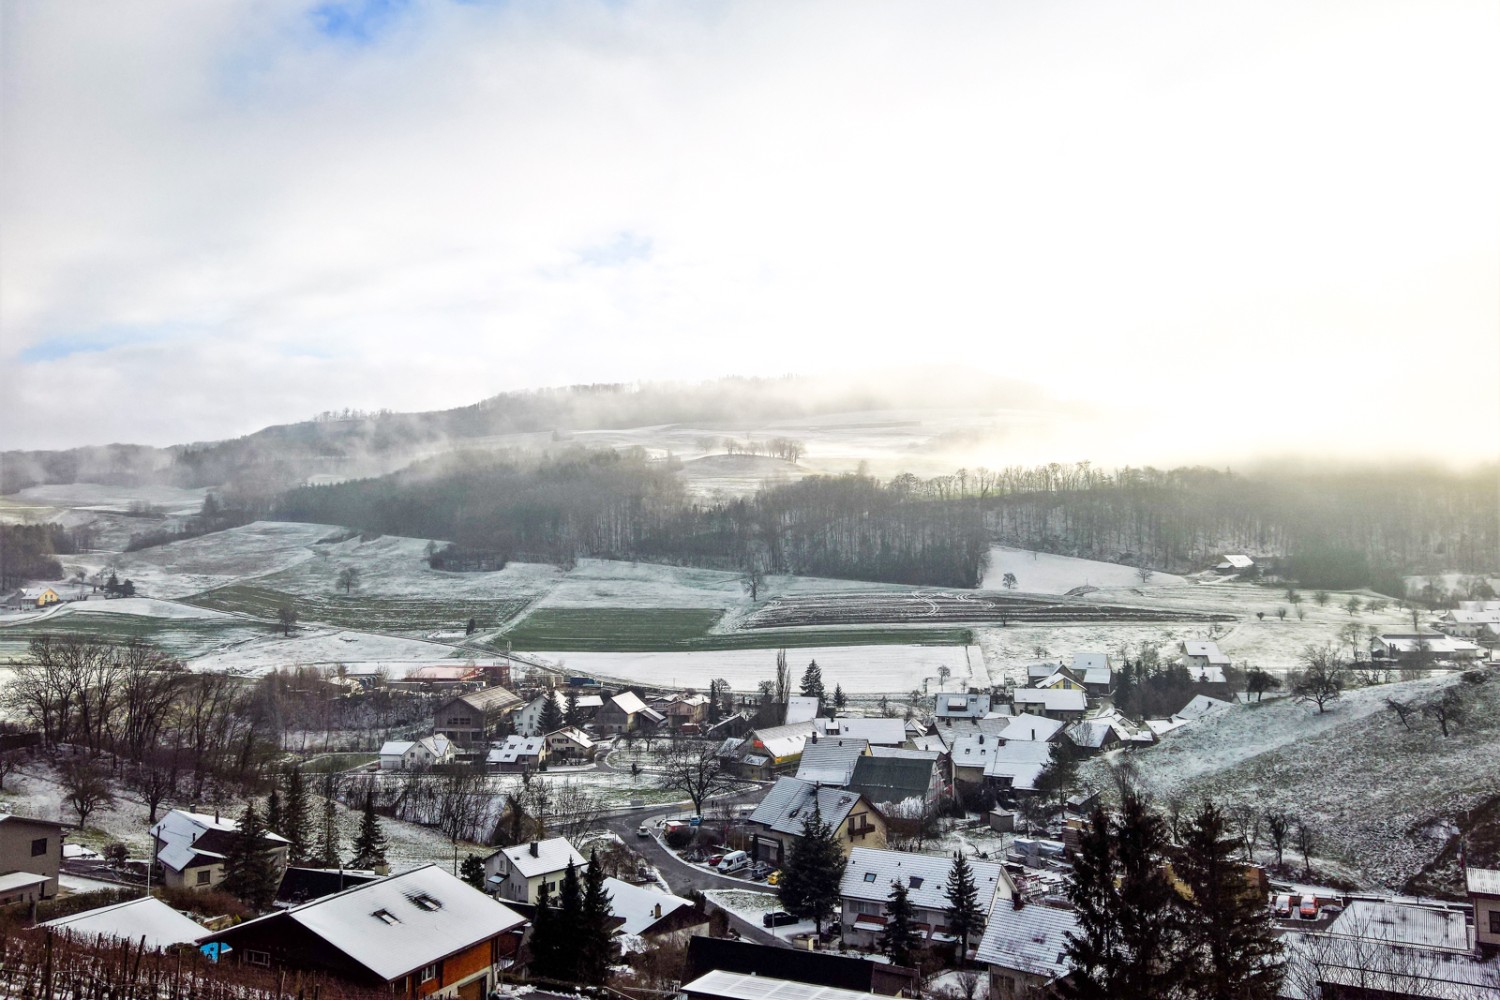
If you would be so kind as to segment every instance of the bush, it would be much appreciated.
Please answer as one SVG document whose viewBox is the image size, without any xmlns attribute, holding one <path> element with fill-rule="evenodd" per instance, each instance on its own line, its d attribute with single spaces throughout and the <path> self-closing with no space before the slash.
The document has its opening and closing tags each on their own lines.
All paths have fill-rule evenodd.
<svg viewBox="0 0 1500 1000">
<path fill-rule="evenodd" d="M 668 830 L 664 838 L 667 846 L 676 849 L 686 848 L 692 841 L 695 833 L 689 828 L 681 827 Z"/>
</svg>

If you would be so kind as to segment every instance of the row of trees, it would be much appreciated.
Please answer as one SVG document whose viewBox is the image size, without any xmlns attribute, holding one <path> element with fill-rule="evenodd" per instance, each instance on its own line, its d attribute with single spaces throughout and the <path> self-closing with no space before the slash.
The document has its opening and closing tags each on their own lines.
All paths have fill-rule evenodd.
<svg viewBox="0 0 1500 1000">
<path fill-rule="evenodd" d="M 561 879 L 555 903 L 547 882 L 539 888 L 530 942 L 529 972 L 534 978 L 601 986 L 607 983 L 614 954 L 610 925 L 612 900 L 604 885 L 604 869 L 594 852 L 581 878 L 571 861 Z"/>
</svg>

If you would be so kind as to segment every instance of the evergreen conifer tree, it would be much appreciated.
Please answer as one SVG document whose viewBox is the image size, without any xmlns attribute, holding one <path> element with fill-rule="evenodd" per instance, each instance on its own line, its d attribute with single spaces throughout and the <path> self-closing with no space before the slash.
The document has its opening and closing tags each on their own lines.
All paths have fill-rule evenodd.
<svg viewBox="0 0 1500 1000">
<path fill-rule="evenodd" d="M 317 848 L 317 862 L 325 868 L 341 867 L 340 836 L 337 823 L 337 810 L 333 792 L 332 775 L 325 777 L 322 793 L 323 797 L 323 806 Z"/>
<path fill-rule="evenodd" d="M 528 944 L 530 955 L 528 972 L 531 976 L 540 979 L 556 979 L 555 969 L 559 952 L 564 945 L 561 940 L 557 912 L 553 905 L 549 884 L 544 880 L 538 889 L 531 933 Z"/>
<path fill-rule="evenodd" d="M 898 878 L 893 883 L 886 907 L 886 924 L 882 932 L 880 946 L 881 950 L 895 965 L 910 966 L 918 943 L 912 925 L 914 921 L 914 909 L 910 901 L 906 884 Z"/>
<path fill-rule="evenodd" d="M 572 726 L 579 725 L 580 719 L 578 704 L 578 696 L 576 690 L 570 688 L 567 693 L 564 714 L 564 720 L 567 725 Z"/>
<path fill-rule="evenodd" d="M 486 875 L 482 860 L 476 855 L 468 853 L 464 858 L 460 867 L 460 876 L 462 880 L 481 891 L 485 891 L 485 881 Z"/>
<path fill-rule="evenodd" d="M 256 912 L 268 910 L 274 902 L 281 875 L 265 837 L 268 832 L 252 798 L 239 819 L 238 833 L 226 855 L 224 888 Z"/>
<path fill-rule="evenodd" d="M 595 852 L 591 852 L 589 864 L 584 876 L 584 890 L 579 934 L 578 963 L 578 980 L 591 985 L 606 985 L 610 976 L 610 967 L 613 957 L 613 945 L 610 924 L 612 913 L 612 900 L 604 885 L 605 874 Z"/>
<path fill-rule="evenodd" d="M 294 768 L 287 774 L 287 789 L 283 812 L 281 833 L 289 842 L 288 860 L 293 864 L 304 864 L 311 858 L 313 836 L 305 778 L 299 766 Z"/>
<path fill-rule="evenodd" d="M 268 830 L 285 837 L 283 811 L 278 788 L 273 784 L 267 800 L 264 824 Z"/>
<path fill-rule="evenodd" d="M 836 709 L 841 711 L 847 706 L 847 697 L 843 691 L 841 685 L 836 684 L 833 695 L 833 703 Z"/>
<path fill-rule="evenodd" d="M 847 862 L 836 842 L 834 829 L 822 819 L 815 800 L 812 811 L 806 818 L 802 836 L 793 841 L 778 888 L 780 899 L 787 910 L 797 916 L 814 920 L 816 929 L 821 932 L 823 923 L 841 903 L 840 885 Z"/>
<path fill-rule="evenodd" d="M 949 930 L 957 939 L 958 950 L 956 958 L 961 965 L 966 959 L 971 938 L 976 931 L 982 932 L 985 925 L 985 915 L 979 904 L 977 884 L 971 867 L 961 851 L 955 851 L 944 893 L 949 902 L 946 912 Z"/>
<path fill-rule="evenodd" d="M 553 977 L 570 982 L 580 981 L 580 947 L 583 935 L 582 919 L 583 915 L 583 887 L 575 864 L 570 861 L 565 871 L 559 887 L 558 906 L 555 912 L 555 920 L 559 942 L 552 969 Z"/>
<path fill-rule="evenodd" d="M 827 695 L 824 688 L 821 669 L 816 662 L 816 660 L 812 660 L 805 670 L 801 680 L 800 689 L 802 696 L 817 698 L 820 709 Z"/>
<path fill-rule="evenodd" d="M 359 869 L 372 869 L 386 865 L 386 839 L 382 831 L 375 811 L 373 789 L 367 792 L 359 830 L 353 845 L 354 856 L 351 861 L 352 866 Z"/>
<path fill-rule="evenodd" d="M 1192 893 L 1183 903 L 1186 952 L 1183 992 L 1186 997 L 1207 1000 L 1228 997 L 1238 1000 L 1270 1000 L 1277 995 L 1283 971 L 1279 958 L 1281 947 L 1265 917 L 1264 901 L 1244 876 L 1244 867 L 1233 859 L 1240 842 L 1227 830 L 1225 816 L 1210 801 L 1185 826 L 1181 842 L 1174 855 L 1174 870 Z"/>
<path fill-rule="evenodd" d="M 550 691 L 544 693 L 544 699 L 538 717 L 538 731 L 536 735 L 545 735 L 553 732 L 562 727 L 564 719 L 563 711 L 558 706 L 556 692 Z"/>
</svg>

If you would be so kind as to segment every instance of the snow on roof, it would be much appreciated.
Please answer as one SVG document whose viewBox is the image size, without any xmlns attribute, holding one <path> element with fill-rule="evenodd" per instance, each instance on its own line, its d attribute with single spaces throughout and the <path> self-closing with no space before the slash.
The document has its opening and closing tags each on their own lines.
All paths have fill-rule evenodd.
<svg viewBox="0 0 1500 1000">
<path fill-rule="evenodd" d="M 1222 667 L 1212 666 L 1187 667 L 1190 676 L 1193 681 L 1210 684 L 1226 684 L 1226 676 Z"/>
<path fill-rule="evenodd" d="M 681 991 L 691 996 L 699 995 L 724 998 L 728 1000 L 869 1000 L 869 994 L 864 992 L 779 979 L 767 976 L 714 970 L 681 987 Z"/>
<path fill-rule="evenodd" d="M 1013 701 L 1018 706 L 1036 704 L 1042 704 L 1046 711 L 1083 711 L 1087 705 L 1087 697 L 1085 691 L 1053 688 L 1046 689 L 1017 689 L 1013 695 Z"/>
<path fill-rule="evenodd" d="M 1200 694 L 1191 699 L 1183 708 L 1173 716 L 1173 720 L 1188 721 L 1195 721 L 1220 713 L 1233 707 L 1232 703 Z"/>
<path fill-rule="evenodd" d="M 66 824 L 55 821 L 33 817 L 23 816 L 7 813 L 0 813 L 0 823 L 11 821 L 22 823 L 38 824 L 52 827 L 60 829 L 65 828 Z"/>
<path fill-rule="evenodd" d="M 1009 741 L 1047 741 L 1066 725 L 1060 721 L 1030 713 L 1023 713 L 1009 719 L 1008 723 L 998 734 L 1000 738 Z"/>
<path fill-rule="evenodd" d="M 899 851 L 856 847 L 851 850 L 839 891 L 844 898 L 883 902 L 888 899 L 893 881 L 900 879 L 908 886 L 910 900 L 915 906 L 943 911 L 950 905 L 944 890 L 954 861 L 950 857 L 913 854 Z M 970 858 L 969 863 L 979 895 L 979 905 L 987 911 L 998 890 L 1007 899 L 1014 895 L 1015 888 L 999 863 Z"/>
<path fill-rule="evenodd" d="M 1146 720 L 1145 724 L 1150 731 L 1158 737 L 1164 735 L 1184 726 L 1190 725 L 1192 720 L 1177 717 L 1165 720 Z"/>
<path fill-rule="evenodd" d="M 495 686 L 459 695 L 445 704 L 450 704 L 454 701 L 461 701 L 475 710 L 483 712 L 493 710 L 508 711 L 521 705 L 521 698 L 503 687 Z"/>
<path fill-rule="evenodd" d="M 896 758 L 916 760 L 922 760 L 935 763 L 940 760 L 945 751 L 939 742 L 937 749 L 930 749 L 875 746 L 870 748 L 870 756 L 877 758 Z M 924 739 L 937 739 L 934 737 L 924 737 Z"/>
<path fill-rule="evenodd" d="M 391 981 L 483 940 L 487 940 L 525 922 L 519 914 L 431 863 L 415 870 L 358 886 L 260 919 L 292 919 L 383 978 Z"/>
<path fill-rule="evenodd" d="M 581 709 L 597 709 L 603 706 L 603 700 L 601 695 L 595 694 L 583 694 L 576 696 L 575 701 L 576 706 Z"/>
<path fill-rule="evenodd" d="M 573 741 L 586 749 L 594 747 L 594 740 L 586 732 L 576 727 L 566 726 L 546 735 L 550 738 L 555 737 L 564 737 Z"/>
<path fill-rule="evenodd" d="M 936 753 L 948 753 L 948 747 L 940 735 L 928 735 L 912 738 L 911 742 L 916 751 L 928 751 Z"/>
<path fill-rule="evenodd" d="M 1094 749 L 1101 749 L 1110 734 L 1114 733 L 1113 727 L 1109 721 L 1104 719 L 1086 719 L 1080 721 L 1066 731 L 1066 735 L 1076 746 Z"/>
<path fill-rule="evenodd" d="M 816 743 L 809 742 L 804 745 L 795 777 L 801 780 L 840 787 L 847 785 L 853 774 L 857 758 L 865 754 L 870 745 L 863 739 L 822 738 Z"/>
<path fill-rule="evenodd" d="M 387 741 L 382 746 L 380 750 L 380 756 L 403 756 L 416 745 L 416 741 Z"/>
<path fill-rule="evenodd" d="M 1044 678 L 1056 672 L 1059 665 L 1055 663 L 1047 662 L 1030 663 L 1027 667 L 1028 678 L 1033 681 L 1037 679 Z"/>
<path fill-rule="evenodd" d="M 1456 610 L 1448 612 L 1445 617 L 1455 623 L 1464 624 L 1483 624 L 1500 622 L 1500 610 L 1477 611 Z"/>
<path fill-rule="evenodd" d="M 208 930 L 156 898 L 148 896 L 90 910 L 45 922 L 41 926 L 56 928 L 78 937 L 93 938 L 101 936 L 138 942 L 144 937 L 148 948 L 163 949 L 174 945 L 191 943 L 208 934 Z"/>
<path fill-rule="evenodd" d="M 830 736 L 839 736 L 866 739 L 871 745 L 878 744 L 900 746 L 906 742 L 906 733 L 904 721 L 898 718 L 893 719 L 881 718 L 840 718 L 832 720 L 819 718 L 813 722 L 823 734 Z"/>
<path fill-rule="evenodd" d="M 611 899 L 611 911 L 613 916 L 624 919 L 624 924 L 618 929 L 621 934 L 642 934 L 658 921 L 680 908 L 693 905 L 688 900 L 669 894 L 640 887 L 612 877 L 606 877 L 603 884 Z"/>
<path fill-rule="evenodd" d="M 812 814 L 815 804 L 824 822 L 835 828 L 841 824 L 860 799 L 859 794 L 836 788 L 821 788 L 809 782 L 790 777 L 781 777 L 772 787 L 749 817 L 750 821 L 793 836 L 801 836 L 808 816 Z"/>
<path fill-rule="evenodd" d="M 1203 640 L 1184 640 L 1181 644 L 1183 655 L 1191 657 L 1199 657 L 1206 658 L 1209 664 L 1227 666 L 1231 663 L 1229 658 L 1221 652 L 1216 642 Z"/>
<path fill-rule="evenodd" d="M 49 880 L 48 876 L 18 871 L 0 875 L 0 893 L 6 893 L 21 889 L 45 884 Z"/>
<path fill-rule="evenodd" d="M 817 697 L 791 696 L 787 700 L 785 723 L 790 724 L 809 722 L 818 716 L 820 707 Z"/>
<path fill-rule="evenodd" d="M 983 718 L 990 710 L 991 696 L 987 694 L 966 693 L 962 692 L 944 693 L 936 695 L 935 710 L 938 718 L 952 717 Z"/>
<path fill-rule="evenodd" d="M 1393 652 L 1402 653 L 1415 652 L 1419 643 L 1425 643 L 1427 650 L 1435 654 L 1450 654 L 1460 652 L 1477 652 L 1480 647 L 1473 642 L 1436 633 L 1415 635 L 1382 635 L 1379 641 Z"/>
<path fill-rule="evenodd" d="M 980 962 L 1051 979 L 1065 974 L 1068 968 L 1064 954 L 1068 934 L 1077 930 L 1077 919 L 1073 912 L 1037 904 L 1026 905 L 1018 911 L 1010 900 L 997 899 L 990 913 L 985 932 L 976 952 L 976 958 Z"/>
<path fill-rule="evenodd" d="M 1108 654 L 1100 652 L 1086 652 L 1075 652 L 1072 659 L 1071 668 L 1075 673 L 1097 669 L 1110 670 L 1110 666 Z"/>
<path fill-rule="evenodd" d="M 545 739 L 539 736 L 527 737 L 512 734 L 501 744 L 492 748 L 487 754 L 486 761 L 491 764 L 512 763 L 526 757 L 539 757 L 544 750 Z"/>
<path fill-rule="evenodd" d="M 625 691 L 611 697 L 610 702 L 626 715 L 631 715 L 649 711 L 648 707 L 633 691 Z"/>
<path fill-rule="evenodd" d="M 1387 900 L 1356 900 L 1351 901 L 1327 929 L 1327 933 L 1338 936 L 1350 936 L 1377 940 L 1402 945 L 1458 951 L 1468 951 L 1468 938 L 1464 913 L 1452 910 L 1438 909 Z"/>
<path fill-rule="evenodd" d="M 178 871 L 182 871 L 200 854 L 218 854 L 214 852 L 195 849 L 194 845 L 203 835 L 216 832 L 237 834 L 239 830 L 238 821 L 234 819 L 222 819 L 209 815 L 174 809 L 167 813 L 150 831 L 163 844 L 157 856 L 160 861 Z M 289 843 L 285 838 L 267 830 L 263 839 L 281 843 Z"/>
<path fill-rule="evenodd" d="M 989 756 L 984 773 L 986 778 L 1010 778 L 1013 787 L 1021 789 L 1034 789 L 1036 780 L 1051 762 L 1052 745 L 1048 743 L 1029 741 L 1010 741 L 994 749 Z"/>
<path fill-rule="evenodd" d="M 1489 895 L 1500 895 L 1500 870 L 1469 868 L 1466 875 L 1467 892 Z"/>
<path fill-rule="evenodd" d="M 1240 554 L 1225 554 L 1222 558 L 1223 563 L 1235 569 L 1246 569 L 1251 567 L 1255 564 L 1252 559 L 1246 555 Z"/>
<path fill-rule="evenodd" d="M 532 842 L 524 843 L 498 850 L 522 876 L 528 878 L 564 870 L 570 861 L 581 871 L 588 863 L 565 838 L 558 837 L 536 842 L 537 853 L 534 857 L 531 852 Z"/>
</svg>

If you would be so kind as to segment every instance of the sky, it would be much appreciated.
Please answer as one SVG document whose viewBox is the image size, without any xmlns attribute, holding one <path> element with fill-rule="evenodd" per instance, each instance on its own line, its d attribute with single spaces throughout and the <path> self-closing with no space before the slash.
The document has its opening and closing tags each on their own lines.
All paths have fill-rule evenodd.
<svg viewBox="0 0 1500 1000">
<path fill-rule="evenodd" d="M 462 405 L 504 390 L 548 385 L 956 365 L 1035 383 L 1061 399 L 1149 412 L 1138 461 L 1164 451 L 1427 455 L 1460 463 L 1500 452 L 1500 308 L 1500 7 L 1488 0 L 1177 2 L 529 2 L 233 0 L 117 3 L 5 0 L 0 14 L 0 449 L 215 440 L 341 408 L 415 410 Z"/>
</svg>

